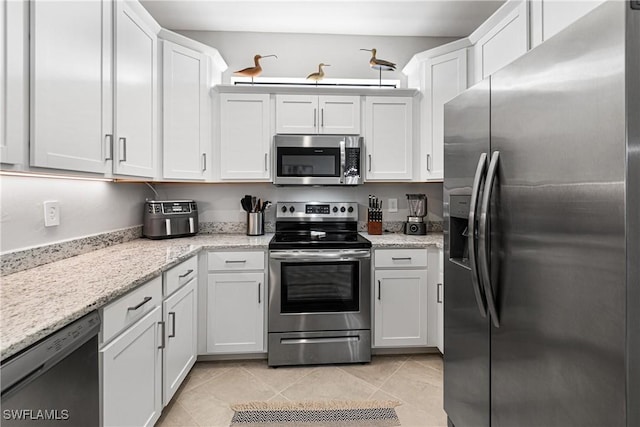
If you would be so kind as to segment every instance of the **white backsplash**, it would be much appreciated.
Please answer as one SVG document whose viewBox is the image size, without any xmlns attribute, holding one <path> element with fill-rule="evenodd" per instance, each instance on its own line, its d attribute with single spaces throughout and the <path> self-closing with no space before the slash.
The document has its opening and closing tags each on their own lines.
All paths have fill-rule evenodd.
<svg viewBox="0 0 640 427">
<path fill-rule="evenodd" d="M 370 183 L 353 187 L 279 187 L 269 183 L 257 183 L 239 184 L 215 184 L 205 185 L 183 184 L 159 184 L 155 187 L 162 199 L 194 199 L 198 204 L 200 222 L 245 222 L 246 216 L 240 205 L 240 200 L 246 193 L 272 202 L 287 201 L 354 201 L 359 203 L 359 221 L 366 221 L 366 213 L 369 193 L 376 196 L 383 201 L 383 221 L 405 221 L 408 214 L 407 193 L 424 193 L 427 197 L 427 216 L 426 220 L 436 222 L 442 221 L 442 183 Z M 395 198 L 398 202 L 398 212 L 392 213 L 388 211 L 388 198 Z M 265 222 L 274 222 L 274 210 L 270 209 L 265 216 Z M 154 196 L 149 189 L 148 197 Z"/>
</svg>

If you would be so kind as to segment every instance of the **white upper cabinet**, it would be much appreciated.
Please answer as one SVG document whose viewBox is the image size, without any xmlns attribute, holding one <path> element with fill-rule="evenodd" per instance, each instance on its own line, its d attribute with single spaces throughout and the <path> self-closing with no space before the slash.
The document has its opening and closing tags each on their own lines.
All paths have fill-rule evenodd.
<svg viewBox="0 0 640 427">
<path fill-rule="evenodd" d="M 508 2 L 468 37 L 474 45 L 473 52 L 474 83 L 482 80 L 527 52 L 529 48 L 529 17 L 528 13 L 529 5 L 527 0 Z"/>
<path fill-rule="evenodd" d="M 163 67 L 162 71 L 163 109 L 163 177 L 167 179 L 204 179 L 207 168 L 208 146 L 210 131 L 210 102 L 208 82 L 208 57 L 201 53 L 168 41 L 163 41 Z"/>
<path fill-rule="evenodd" d="M 111 83 L 111 54 L 112 2 L 108 0 L 80 2 L 31 1 L 31 166 L 71 170 L 105 173 L 109 164 L 112 122 Z"/>
<path fill-rule="evenodd" d="M 556 34 L 604 2 L 604 0 L 577 0 L 569 1 L 547 0 L 530 0 L 531 38 L 531 47 L 534 47 Z"/>
<path fill-rule="evenodd" d="M 385 97 L 367 96 L 365 102 L 365 131 L 364 136 L 366 160 L 366 180 L 371 181 L 377 180 L 384 181 L 410 181 L 413 177 L 412 157 L 413 153 L 413 122 L 412 118 L 413 112 L 413 98 L 405 97 Z"/>
<path fill-rule="evenodd" d="M 426 121 L 430 124 L 425 131 L 425 147 L 427 152 L 423 159 L 426 163 L 425 167 L 421 168 L 421 173 L 425 173 L 424 180 L 444 178 L 444 105 L 467 88 L 467 49 L 465 48 L 432 59 L 425 64 L 425 78 L 426 84 L 425 98 L 428 102 L 425 107 Z"/>
<path fill-rule="evenodd" d="M 29 125 L 28 114 L 29 102 L 29 68 L 28 64 L 29 44 L 28 36 L 29 8 L 29 2 L 3 1 L 0 4 L 0 30 L 0 162 L 4 165 L 17 165 L 22 168 L 29 163 L 27 156 L 28 151 Z"/>
<path fill-rule="evenodd" d="M 327 95 L 322 96 L 312 95 L 276 95 L 276 134 L 352 134 L 356 135 L 360 133 L 360 96 L 349 96 Z"/>
<path fill-rule="evenodd" d="M 270 115 L 270 96 L 266 94 L 238 94 L 222 93 L 220 97 L 220 163 L 220 179 L 225 180 L 237 180 L 268 181 L 270 177 L 270 152 L 271 138 Z"/>
<path fill-rule="evenodd" d="M 138 2 L 103 0 L 66 2 L 31 1 L 31 97 L 30 101 L 31 155 L 31 166 L 78 171 L 150 177 L 156 176 L 157 114 L 157 32 L 160 28 Z"/>
<path fill-rule="evenodd" d="M 158 103 L 157 72 L 157 31 L 133 9 L 129 2 L 117 0 L 115 11 L 115 74 L 114 78 L 115 94 L 114 172 L 120 174 L 147 177 L 153 177 L 156 173 L 157 119 Z"/>
<path fill-rule="evenodd" d="M 276 95 L 276 133 L 281 134 L 314 134 L 318 133 L 318 97 L 314 95 Z"/>
<path fill-rule="evenodd" d="M 403 70 L 408 77 L 408 84 L 421 91 L 423 95 L 420 101 L 420 131 L 419 158 L 419 171 L 416 175 L 420 181 L 443 180 L 444 164 L 444 105 L 467 88 L 467 53 L 468 41 L 464 40 L 454 42 L 417 54 Z"/>
</svg>

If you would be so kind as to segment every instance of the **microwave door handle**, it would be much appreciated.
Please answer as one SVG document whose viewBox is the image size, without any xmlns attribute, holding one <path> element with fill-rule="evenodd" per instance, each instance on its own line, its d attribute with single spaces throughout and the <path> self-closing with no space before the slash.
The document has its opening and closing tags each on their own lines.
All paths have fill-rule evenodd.
<svg viewBox="0 0 640 427">
<path fill-rule="evenodd" d="M 344 183 L 344 179 L 346 166 L 346 147 L 345 149 L 346 144 L 344 139 L 340 141 L 340 183 L 342 184 Z"/>
</svg>

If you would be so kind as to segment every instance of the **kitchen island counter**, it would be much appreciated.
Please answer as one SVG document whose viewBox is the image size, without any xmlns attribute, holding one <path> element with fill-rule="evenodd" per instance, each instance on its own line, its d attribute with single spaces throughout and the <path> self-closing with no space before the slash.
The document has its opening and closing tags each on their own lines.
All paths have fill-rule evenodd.
<svg viewBox="0 0 640 427">
<path fill-rule="evenodd" d="M 192 237 L 161 240 L 138 239 L 97 250 L 1 277 L 0 296 L 0 360 L 9 357 L 86 314 L 100 308 L 165 271 L 203 250 L 238 249 L 267 250 L 272 233 L 261 236 L 247 236 L 243 234 L 203 234 Z M 435 233 L 424 236 L 408 236 L 400 234 L 371 235 L 360 233 L 371 241 L 374 249 L 385 248 L 407 248 L 442 247 L 442 233 Z"/>
</svg>

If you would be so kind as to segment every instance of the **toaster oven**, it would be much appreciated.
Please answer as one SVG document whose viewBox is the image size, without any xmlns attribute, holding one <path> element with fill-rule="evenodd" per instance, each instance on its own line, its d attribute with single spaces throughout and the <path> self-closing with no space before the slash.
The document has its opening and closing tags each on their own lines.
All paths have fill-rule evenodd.
<svg viewBox="0 0 640 427">
<path fill-rule="evenodd" d="M 189 236 L 195 235 L 198 231 L 198 214 L 196 201 L 190 200 L 179 200 L 157 201 L 145 201 L 143 228 L 143 236 L 152 239 L 158 239 Z"/>
</svg>

